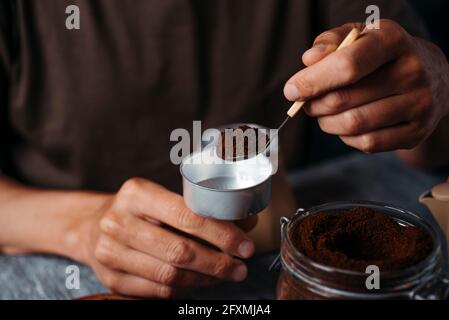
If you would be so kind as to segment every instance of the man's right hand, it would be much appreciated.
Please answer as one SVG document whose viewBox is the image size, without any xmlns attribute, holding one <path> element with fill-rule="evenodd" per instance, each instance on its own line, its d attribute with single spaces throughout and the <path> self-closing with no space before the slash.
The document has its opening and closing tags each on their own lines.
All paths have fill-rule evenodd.
<svg viewBox="0 0 449 320">
<path fill-rule="evenodd" d="M 210 285 L 224 280 L 241 281 L 247 277 L 247 266 L 237 258 L 249 258 L 254 252 L 254 244 L 244 231 L 233 223 L 203 218 L 193 213 L 185 206 L 182 197 L 148 180 L 134 178 L 126 182 L 116 194 L 108 198 L 97 214 L 83 222 L 83 227 L 79 230 L 86 262 L 93 268 L 100 280 L 112 291 L 131 296 L 168 298 L 193 287 Z"/>
</svg>

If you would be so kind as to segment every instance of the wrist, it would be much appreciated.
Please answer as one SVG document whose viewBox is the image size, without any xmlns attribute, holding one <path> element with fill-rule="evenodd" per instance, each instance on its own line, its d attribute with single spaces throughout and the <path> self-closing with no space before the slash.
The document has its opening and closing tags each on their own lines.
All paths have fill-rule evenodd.
<svg viewBox="0 0 449 320">
<path fill-rule="evenodd" d="M 75 196 L 77 205 L 70 214 L 62 233 L 61 242 L 57 250 L 58 250 L 57 254 L 62 255 L 86 264 L 90 264 L 90 249 L 91 244 L 94 240 L 94 232 L 101 215 L 102 209 L 108 202 L 112 196 L 107 194 L 93 193 L 82 193 Z"/>
</svg>

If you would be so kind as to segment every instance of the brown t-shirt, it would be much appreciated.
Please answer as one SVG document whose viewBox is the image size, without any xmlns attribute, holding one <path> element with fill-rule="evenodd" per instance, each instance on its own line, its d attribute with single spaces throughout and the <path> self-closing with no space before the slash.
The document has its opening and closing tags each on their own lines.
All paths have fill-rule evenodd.
<svg viewBox="0 0 449 320">
<path fill-rule="evenodd" d="M 127 179 L 134 176 L 146 177 L 179 192 L 181 178 L 177 167 L 170 162 L 170 132 L 176 128 L 192 129 L 192 120 L 203 120 L 203 128 L 238 122 L 251 122 L 276 127 L 284 117 L 288 104 L 282 94 L 283 85 L 288 78 L 301 68 L 301 53 L 310 46 L 314 37 L 321 31 L 348 22 L 366 20 L 365 8 L 371 4 L 379 4 L 382 17 L 400 20 L 411 32 L 416 21 L 403 1 L 301 0 L 134 0 L 130 1 L 120 0 L 1 0 L 0 5 L 0 93 L 1 167 L 4 173 L 30 185 L 54 188 L 114 191 Z M 285 143 L 287 158 L 294 162 L 300 154 L 300 119 L 296 119 L 283 130 L 281 138 Z M 66 30 L 66 6 L 78 4 L 81 14 L 81 30 Z"/>
</svg>

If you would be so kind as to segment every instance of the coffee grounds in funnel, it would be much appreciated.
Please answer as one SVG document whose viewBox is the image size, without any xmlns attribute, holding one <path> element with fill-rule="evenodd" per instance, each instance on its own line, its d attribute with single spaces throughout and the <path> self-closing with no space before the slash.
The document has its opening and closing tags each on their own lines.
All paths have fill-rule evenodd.
<svg viewBox="0 0 449 320">
<path fill-rule="evenodd" d="M 221 132 L 220 140 L 218 144 L 217 153 L 220 158 L 226 160 L 247 159 L 265 150 L 265 148 L 269 141 L 268 136 L 260 129 L 251 127 L 247 125 L 242 125 L 235 129 L 226 129 Z M 226 140 L 230 137 L 229 141 Z M 228 131 L 228 134 L 225 132 Z"/>
<path fill-rule="evenodd" d="M 292 242 L 297 250 L 314 261 L 325 265 L 342 269 L 365 272 L 367 265 L 377 265 L 381 271 L 391 271 L 410 267 L 423 260 L 432 252 L 433 244 L 430 235 L 420 227 L 399 225 L 396 220 L 381 212 L 367 208 L 354 208 L 347 211 L 338 213 L 324 212 L 311 215 L 303 219 L 292 231 Z"/>
</svg>

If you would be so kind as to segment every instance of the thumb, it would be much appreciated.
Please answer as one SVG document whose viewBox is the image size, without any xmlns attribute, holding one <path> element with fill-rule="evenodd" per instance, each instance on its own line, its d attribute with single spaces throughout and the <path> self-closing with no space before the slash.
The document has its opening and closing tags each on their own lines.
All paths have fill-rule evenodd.
<svg viewBox="0 0 449 320">
<path fill-rule="evenodd" d="M 336 50 L 340 44 L 345 38 L 348 34 L 353 28 L 358 28 L 362 31 L 364 26 L 362 23 L 349 23 L 333 29 L 326 31 L 317 37 L 314 42 L 313 47 L 304 53 L 302 58 L 303 62 L 307 67 L 312 65 L 318 62 Z"/>
</svg>

